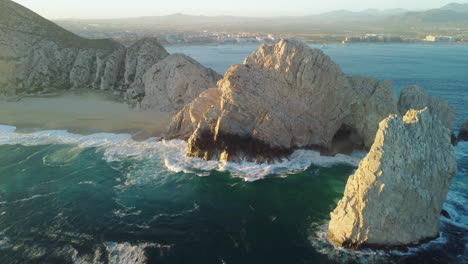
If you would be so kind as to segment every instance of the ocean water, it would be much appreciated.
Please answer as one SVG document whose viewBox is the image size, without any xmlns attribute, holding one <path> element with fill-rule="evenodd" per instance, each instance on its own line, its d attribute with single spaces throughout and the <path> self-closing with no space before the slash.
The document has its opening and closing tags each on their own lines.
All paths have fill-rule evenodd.
<svg viewBox="0 0 468 264">
<path fill-rule="evenodd" d="M 186 145 L 183 141 L 159 141 L 154 138 L 143 141 L 134 141 L 129 135 L 103 133 L 84 136 L 63 131 L 41 131 L 27 134 L 17 132 L 15 127 L 0 125 L 0 263 L 300 263 L 468 263 L 468 142 L 460 143 L 456 148 L 458 170 L 443 208 L 450 213 L 451 219 L 440 217 L 441 237 L 427 244 L 402 251 L 351 251 L 331 246 L 325 239 L 326 226 L 329 215 L 342 195 L 347 178 L 356 168 L 364 153 L 356 152 L 349 156 L 321 157 L 315 151 L 296 151 L 289 160 L 271 166 L 245 162 L 241 164 L 210 162 L 184 157 Z M 457 125 L 467 118 L 468 88 L 468 55 L 468 46 L 382 45 L 330 45 L 322 48 L 349 74 L 373 76 L 393 80 L 397 90 L 408 84 L 419 84 L 428 90 L 430 94 L 447 99 L 457 111 Z M 232 63 L 239 63 L 258 46 L 251 45 L 239 46 L 214 46 L 170 47 L 170 52 L 184 52 L 220 72 L 224 72 Z"/>
</svg>

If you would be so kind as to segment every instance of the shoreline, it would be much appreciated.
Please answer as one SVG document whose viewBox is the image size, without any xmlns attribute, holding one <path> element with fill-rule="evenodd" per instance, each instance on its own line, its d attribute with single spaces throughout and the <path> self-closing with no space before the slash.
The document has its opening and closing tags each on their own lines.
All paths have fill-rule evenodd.
<svg viewBox="0 0 468 264">
<path fill-rule="evenodd" d="M 468 42 L 455 42 L 449 43 L 445 42 L 428 42 L 424 41 L 406 42 L 351 42 L 347 43 L 337 42 L 318 42 L 302 40 L 309 45 L 369 45 L 422 45 L 445 46 L 464 46 L 468 45 Z M 198 46 L 229 46 L 227 45 L 237 46 L 256 45 L 258 46 L 264 44 L 275 44 L 273 43 L 259 43 L 261 42 L 256 43 L 252 42 L 253 43 L 194 43 L 172 44 L 168 44 L 162 45 L 166 48 L 175 47 Z"/>
<path fill-rule="evenodd" d="M 134 140 L 144 140 L 153 137 L 163 137 L 172 118 L 173 113 L 154 111 L 143 111 L 133 108 L 117 97 L 105 91 L 83 90 L 72 90 L 74 91 L 57 92 L 48 94 L 16 96 L 10 97 L 0 95 L 0 124 L 4 125 L 15 126 L 18 132 L 27 133 L 42 130 L 65 130 L 69 132 L 86 135 L 97 133 L 125 133 L 130 134 Z"/>
</svg>

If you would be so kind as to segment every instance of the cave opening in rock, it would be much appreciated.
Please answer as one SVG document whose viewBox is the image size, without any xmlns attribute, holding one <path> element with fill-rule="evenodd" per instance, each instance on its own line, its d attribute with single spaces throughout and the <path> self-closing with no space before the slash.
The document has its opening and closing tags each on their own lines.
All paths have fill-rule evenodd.
<svg viewBox="0 0 468 264">
<path fill-rule="evenodd" d="M 332 140 L 331 147 L 326 155 L 333 156 L 340 153 L 343 154 L 351 154 L 355 150 L 364 150 L 364 142 L 355 129 L 350 126 L 346 124 L 342 124 L 340 128 L 335 134 Z"/>
</svg>

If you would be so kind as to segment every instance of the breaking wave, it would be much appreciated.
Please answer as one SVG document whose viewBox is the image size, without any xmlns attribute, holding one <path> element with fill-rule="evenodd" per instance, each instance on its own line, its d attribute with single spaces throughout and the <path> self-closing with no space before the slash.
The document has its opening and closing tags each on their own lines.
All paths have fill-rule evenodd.
<svg viewBox="0 0 468 264">
<path fill-rule="evenodd" d="M 131 159 L 136 160 L 144 160 L 145 164 L 141 171 L 132 172 L 136 177 L 128 178 L 126 184 L 137 183 L 142 180 L 143 175 L 148 176 L 147 172 L 152 171 L 153 175 L 157 174 L 160 176 L 168 171 L 176 173 L 182 172 L 187 173 L 194 173 L 200 176 L 205 176 L 212 170 L 229 172 L 234 176 L 242 178 L 247 181 L 254 181 L 272 175 L 283 176 L 305 170 L 313 164 L 318 166 L 329 167 L 339 164 L 345 164 L 357 167 L 360 161 L 366 154 L 361 152 L 355 152 L 351 155 L 339 154 L 333 157 L 327 156 L 320 156 L 319 152 L 311 150 L 297 150 L 289 158 L 273 164 L 262 164 L 244 161 L 240 163 L 229 162 L 207 161 L 185 156 L 187 145 L 186 141 L 176 140 L 167 141 L 151 138 L 144 141 L 136 141 L 128 134 L 98 133 L 90 135 L 81 135 L 70 133 L 64 130 L 49 130 L 30 133 L 22 133 L 16 132 L 16 127 L 0 125 L 0 145 L 21 145 L 26 146 L 49 145 L 70 145 L 71 149 L 63 149 L 45 156 L 43 160 L 45 166 L 67 166 L 84 150 L 90 148 L 96 148 L 103 151 L 103 159 L 110 163 Z M 165 171 L 161 171 L 161 164 L 164 165 Z"/>
</svg>

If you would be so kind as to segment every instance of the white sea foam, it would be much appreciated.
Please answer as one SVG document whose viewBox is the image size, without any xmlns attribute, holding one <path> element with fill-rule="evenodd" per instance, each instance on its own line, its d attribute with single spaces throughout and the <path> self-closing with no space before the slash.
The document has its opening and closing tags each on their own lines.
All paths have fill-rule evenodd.
<svg viewBox="0 0 468 264">
<path fill-rule="evenodd" d="M 147 161 L 145 166 L 151 167 L 153 173 L 148 176 L 148 170 L 143 170 L 145 177 L 160 176 L 168 171 L 175 172 L 195 173 L 201 176 L 206 176 L 208 172 L 213 170 L 230 172 L 234 176 L 241 177 L 248 181 L 258 180 L 270 175 L 285 175 L 305 170 L 313 164 L 324 167 L 328 167 L 338 164 L 347 164 L 356 167 L 365 154 L 360 152 L 356 152 L 349 156 L 339 154 L 334 157 L 320 156 L 319 152 L 310 150 L 298 150 L 293 153 L 290 158 L 273 164 L 261 164 L 246 161 L 239 163 L 229 162 L 207 161 L 197 158 L 192 158 L 185 155 L 187 146 L 186 142 L 180 140 L 162 141 L 152 138 L 145 141 L 135 141 L 127 134 L 100 133 L 89 135 L 81 135 L 73 134 L 63 130 L 52 130 L 29 133 L 17 133 L 15 127 L 0 125 L 0 145 L 13 145 L 17 144 L 27 146 L 58 144 L 74 145 L 74 149 L 61 151 L 47 155 L 44 159 L 44 165 L 61 166 L 66 165 L 78 155 L 80 150 L 88 148 L 97 148 L 103 151 L 105 160 L 109 162 L 121 161 L 125 159 L 138 159 Z M 144 179 L 140 178 L 128 179 L 126 184 L 137 183 Z M 167 168 L 163 172 L 159 165 L 163 165 Z"/>
<path fill-rule="evenodd" d="M 108 254 L 109 263 L 118 264 L 122 264 L 133 263 L 137 264 L 142 263 L 146 263 L 147 259 L 145 252 L 145 248 L 159 248 L 170 249 L 170 246 L 167 246 L 156 243 L 144 243 L 136 245 L 133 245 L 127 242 L 123 243 L 109 242 L 105 244 Z"/>
</svg>

